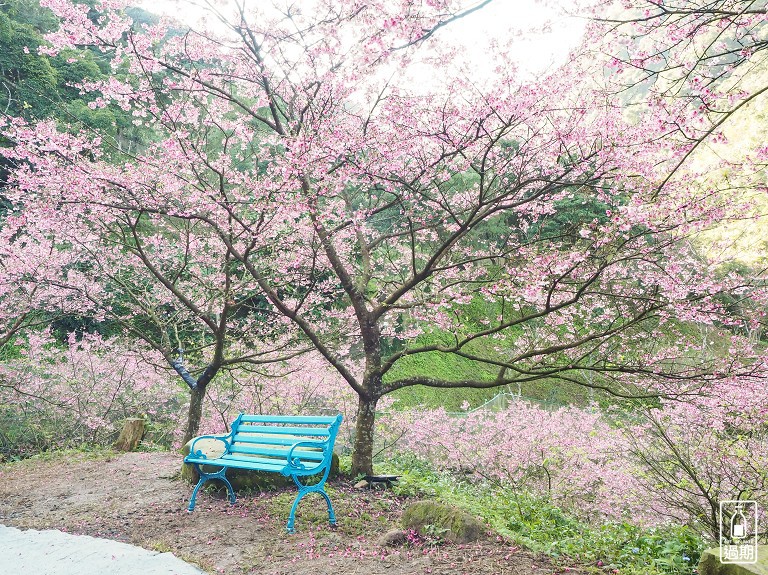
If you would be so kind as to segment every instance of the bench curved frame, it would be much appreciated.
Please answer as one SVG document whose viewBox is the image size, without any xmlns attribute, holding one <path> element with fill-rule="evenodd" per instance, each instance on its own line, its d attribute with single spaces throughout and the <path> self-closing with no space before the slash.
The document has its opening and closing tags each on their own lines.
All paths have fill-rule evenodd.
<svg viewBox="0 0 768 575">
<path fill-rule="evenodd" d="M 289 533 L 294 533 L 295 515 L 300 501 L 311 493 L 319 493 L 326 502 L 330 526 L 336 526 L 336 519 L 331 500 L 324 488 L 331 469 L 333 446 L 342 418 L 341 414 L 332 418 L 304 416 L 254 416 L 241 413 L 232 424 L 231 432 L 225 436 L 206 435 L 197 437 L 190 446 L 190 453 L 183 461 L 193 465 L 199 475 L 199 480 L 193 490 L 188 507 L 189 513 L 194 510 L 198 493 L 206 481 L 221 480 L 226 486 L 230 503 L 235 504 L 236 497 L 231 484 L 226 476 L 227 469 L 234 468 L 266 472 L 275 472 L 292 478 L 299 491 L 291 508 L 286 528 Z M 251 437 L 250 442 L 243 444 L 242 433 L 250 433 L 247 423 L 259 423 L 258 432 L 263 437 L 270 437 L 266 441 L 289 448 L 282 458 L 274 457 L 275 453 L 284 453 L 282 449 L 252 447 L 259 441 Z M 224 452 L 218 458 L 208 458 L 201 449 L 195 450 L 197 442 L 204 439 L 220 440 L 224 445 Z M 308 452 L 315 458 L 319 457 L 319 451 L 297 451 L 297 448 L 322 449 L 322 460 L 309 463 L 306 459 Z M 299 478 L 323 473 L 318 482 L 310 485 L 302 483 Z M 285 428 L 278 425 L 291 423 L 314 426 L 303 428 Z M 305 428 L 308 435 L 325 437 L 324 441 L 298 436 Z M 239 449 L 254 457 L 251 463 L 246 456 L 234 459 Z M 203 466 L 219 467 L 217 471 L 205 472 Z M 283 435 L 283 430 L 291 430 Z"/>
</svg>

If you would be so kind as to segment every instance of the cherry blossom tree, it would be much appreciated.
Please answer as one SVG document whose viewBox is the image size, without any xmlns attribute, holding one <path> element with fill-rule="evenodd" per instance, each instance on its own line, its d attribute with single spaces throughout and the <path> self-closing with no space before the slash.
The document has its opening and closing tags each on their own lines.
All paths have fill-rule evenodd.
<svg viewBox="0 0 768 575">
<path fill-rule="evenodd" d="M 381 397 L 409 386 L 488 388 L 542 380 L 594 387 L 622 398 L 683 397 L 725 377 L 762 374 L 765 365 L 747 348 L 738 355 L 700 360 L 686 323 L 715 324 L 726 340 L 750 319 L 733 319 L 715 297 L 719 293 L 760 289 L 742 276 L 714 277 L 715 264 L 699 256 L 688 238 L 713 223 L 744 214 L 737 202 L 676 180 L 658 185 L 690 151 L 692 142 L 672 137 L 664 108 L 650 105 L 627 118 L 622 100 L 599 80 L 604 63 L 575 53 L 564 68 L 523 83 L 505 45 L 494 47 L 495 71 L 480 77 L 470 62 L 439 36 L 446 24 L 472 9 L 452 0 L 413 4 L 317 1 L 302 7 L 262 9 L 236 2 L 231 13 L 211 6 L 208 26 L 169 35 L 168 21 L 137 30 L 116 0 L 98 4 L 99 18 L 90 18 L 85 7 L 62 0 L 45 0 L 62 22 L 44 52 L 91 45 L 112 59 L 115 74 L 106 81 L 84 82 L 79 88 L 95 95 L 92 106 L 120 105 L 156 135 L 147 147 L 128 156 L 98 134 L 15 120 L 4 127 L 18 166 L 12 178 L 19 204 L 32 211 L 47 209 L 73 239 L 95 233 L 91 259 L 113 271 L 135 260 L 174 297 L 178 307 L 214 334 L 234 303 L 262 298 L 268 326 L 291 332 L 290 354 L 303 345 L 313 348 L 358 396 L 352 472 L 371 473 L 375 413 Z M 435 356 L 465 363 L 475 375 L 437 379 L 427 366 Z M 197 284 L 200 296 L 181 298 L 172 288 L 183 280 Z M 270 346 L 272 339 L 251 326 L 236 332 Z M 430 80 L 413 80 L 426 70 L 437 71 Z M 106 257 L 111 242 L 120 247 Z"/>
<path fill-rule="evenodd" d="M 392 412 L 380 420 L 382 437 L 397 451 L 418 456 L 436 468 L 469 475 L 515 493 L 526 492 L 545 497 L 562 508 L 583 513 L 588 508 L 592 520 L 614 519 L 649 525 L 684 524 L 718 542 L 720 536 L 720 501 L 744 499 L 763 501 L 768 493 L 768 453 L 765 424 L 768 391 L 764 379 L 740 378 L 711 385 L 704 393 L 681 400 L 662 400 L 651 405 L 632 405 L 630 409 L 581 409 L 572 406 L 551 410 L 520 400 L 499 411 L 477 410 L 463 414 L 448 414 L 444 409 Z"/>
<path fill-rule="evenodd" d="M 76 270 L 53 284 L 59 293 L 74 293 L 89 311 L 118 326 L 124 335 L 145 342 L 163 358 L 165 366 L 172 368 L 191 392 L 186 426 L 185 441 L 197 435 L 208 385 L 221 371 L 257 369 L 263 364 L 288 359 L 301 352 L 302 346 L 293 346 L 281 320 L 262 303 L 263 297 L 251 287 L 250 277 L 218 236 L 192 221 L 146 211 L 139 206 L 102 207 L 97 216 L 89 203 L 74 203 L 66 209 L 62 209 L 70 200 L 59 192 L 78 187 L 77 181 L 66 181 L 73 175 L 57 168 L 57 163 L 35 165 L 32 171 L 26 163 L 29 146 L 47 146 L 57 138 L 54 124 L 40 122 L 34 132 L 19 127 L 14 136 L 15 147 L 6 150 L 6 156 L 19 165 L 16 175 L 21 183 L 34 171 L 35 179 L 47 171 L 49 179 L 45 200 L 32 202 L 24 194 L 7 194 L 22 211 L 26 226 L 43 238 L 56 238 L 58 245 L 48 240 L 49 257 L 65 257 Z M 30 296 L 30 305 L 40 305 L 43 300 Z M 51 209 L 51 202 L 59 204 L 59 209 Z M 39 280 L 41 274 L 26 272 Z"/>
<path fill-rule="evenodd" d="M 207 433 L 216 432 L 228 433 L 230 424 L 240 412 L 253 413 L 274 413 L 289 414 L 316 413 L 343 414 L 344 418 L 336 445 L 345 448 L 351 447 L 350 427 L 348 422 L 354 415 L 356 406 L 355 395 L 349 387 L 340 382 L 338 373 L 316 352 L 302 354 L 285 361 L 266 364 L 257 370 L 233 369 L 219 376 L 216 385 L 209 388 L 207 396 L 209 400 L 204 411 L 201 426 Z"/>
<path fill-rule="evenodd" d="M 708 108 L 714 97 L 726 90 L 734 90 L 735 97 L 743 86 L 726 82 L 734 76 L 742 80 L 748 76 L 760 84 L 757 90 L 743 96 L 756 97 L 766 89 L 762 64 L 765 57 L 765 3 L 740 0 L 719 0 L 715 2 L 703 3 L 687 0 L 678 0 L 663 3 L 652 0 L 638 0 L 620 4 L 605 3 L 589 6 L 603 36 L 609 31 L 611 42 L 622 40 L 625 50 L 612 53 L 614 65 L 634 70 L 637 85 L 653 86 L 660 93 L 689 99 L 713 113 L 727 113 L 726 109 L 717 110 Z"/>
<path fill-rule="evenodd" d="M 636 470 L 636 481 L 641 487 L 640 491 L 650 494 L 646 499 L 648 512 L 656 515 L 659 521 L 670 520 L 695 526 L 715 540 L 720 538 L 720 501 L 746 499 L 763 501 L 768 493 L 768 456 L 765 427 L 766 407 L 766 382 L 742 377 L 738 382 L 721 385 L 692 401 L 666 403 L 662 409 L 641 410 L 643 421 L 626 429 L 628 460 L 632 461 Z"/>
<path fill-rule="evenodd" d="M 145 347 L 128 351 L 118 339 L 105 339 L 97 334 L 86 334 L 78 340 L 73 333 L 63 354 L 56 340 L 44 332 L 35 332 L 27 334 L 27 345 L 19 356 L 0 365 L 0 399 L 4 408 L 13 409 L 13 423 L 3 435 L 21 426 L 23 436 L 11 447 L 15 451 L 30 446 L 39 436 L 41 443 L 33 446 L 40 450 L 78 446 L 88 443 L 102 445 L 114 440 L 122 420 L 140 414 L 150 419 L 154 427 L 167 433 L 176 426 L 175 411 L 179 403 L 179 390 L 168 384 L 168 376 L 159 370 L 147 369 L 146 363 L 156 352 Z"/>
<path fill-rule="evenodd" d="M 587 3 L 594 21 L 588 35 L 596 50 L 610 57 L 606 83 L 627 103 L 627 107 L 652 106 L 660 111 L 659 118 L 669 129 L 668 139 L 678 141 L 685 151 L 670 164 L 665 175 L 655 183 L 659 196 L 679 184 L 740 203 L 742 214 L 738 229 L 748 238 L 735 246 L 756 249 L 748 244 L 760 241 L 766 183 L 766 150 L 763 136 L 766 89 L 766 7 L 764 2 L 721 1 L 707 3 L 683 1 L 662 2 L 640 0 L 620 3 Z M 631 452 L 643 470 L 643 481 L 655 493 L 652 504 L 657 514 L 700 526 L 718 540 L 719 500 L 764 497 L 766 464 L 764 426 L 766 392 L 765 379 L 747 377 L 722 380 L 702 394 L 685 402 L 663 401 L 663 408 L 640 410 L 646 422 L 630 431 Z M 725 352 L 738 357 L 744 349 L 764 349 L 764 297 L 747 288 L 729 295 L 733 311 L 752 306 L 751 319 L 744 324 Z M 714 243 L 707 237 L 698 240 L 704 246 L 711 264 L 722 265 L 712 253 L 724 249 L 725 241 Z M 715 338 L 703 337 L 700 353 L 710 356 Z M 756 278 L 764 277 L 764 269 L 742 267 Z M 764 244 L 755 250 L 764 258 Z M 716 226 L 726 230 L 723 221 Z"/>
<path fill-rule="evenodd" d="M 7 213 L 0 221 L 0 347 L 4 346 L 29 329 L 49 324 L 58 315 L 89 308 L 88 302 L 78 294 L 76 287 L 82 283 L 82 277 L 71 266 L 74 260 L 72 254 L 58 250 L 57 243 L 62 240 L 55 234 L 44 235 L 26 225 L 26 217 Z"/>
<path fill-rule="evenodd" d="M 638 468 L 628 455 L 629 443 L 619 427 L 612 425 L 601 410 L 567 407 L 551 410 L 520 400 L 499 411 L 477 410 L 462 415 L 450 414 L 443 410 L 391 412 L 385 419 L 383 433 L 399 452 L 414 454 L 436 468 L 466 474 L 515 493 L 525 492 L 544 497 L 563 509 L 583 512 L 587 506 L 594 518 L 619 520 L 629 515 L 638 523 L 646 521 L 652 516 L 640 502 L 648 499 L 649 492 L 638 479 Z"/>
<path fill-rule="evenodd" d="M 670 130 L 692 143 L 658 185 L 663 186 L 672 178 L 689 170 L 698 153 L 711 145 L 726 142 L 725 132 L 728 125 L 746 118 L 754 122 L 764 104 L 763 96 L 768 90 L 766 75 L 766 3 L 738 0 L 722 0 L 704 3 L 688 0 L 658 2 L 654 0 L 633 0 L 619 3 L 586 3 L 578 9 L 593 16 L 594 23 L 588 35 L 596 48 L 609 55 L 616 88 L 629 100 L 651 102 L 663 110 Z M 765 165 L 768 151 L 761 142 L 742 153 L 738 160 L 724 163 L 742 177 L 752 176 L 742 189 L 765 186 Z"/>
</svg>

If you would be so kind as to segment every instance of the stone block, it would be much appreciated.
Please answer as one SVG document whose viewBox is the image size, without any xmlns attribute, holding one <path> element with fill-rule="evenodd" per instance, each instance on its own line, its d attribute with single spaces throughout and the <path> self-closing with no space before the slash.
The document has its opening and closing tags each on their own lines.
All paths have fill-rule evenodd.
<svg viewBox="0 0 768 575">
<path fill-rule="evenodd" d="M 706 550 L 702 553 L 698 569 L 699 575 L 768 575 L 768 545 L 762 545 L 758 547 L 758 561 L 754 564 L 724 564 L 720 562 L 720 551 L 718 547 Z"/>
<path fill-rule="evenodd" d="M 485 526 L 475 517 L 459 509 L 433 501 L 428 500 L 416 502 L 404 510 L 402 518 L 404 529 L 411 529 L 423 536 L 436 536 L 454 543 L 467 543 L 479 540 L 485 536 Z"/>
</svg>

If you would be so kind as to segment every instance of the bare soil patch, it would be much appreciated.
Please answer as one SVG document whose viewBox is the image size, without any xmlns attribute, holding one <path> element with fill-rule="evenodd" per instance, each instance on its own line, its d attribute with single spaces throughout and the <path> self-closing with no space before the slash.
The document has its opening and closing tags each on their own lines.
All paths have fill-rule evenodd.
<svg viewBox="0 0 768 575">
<path fill-rule="evenodd" d="M 176 453 L 136 453 L 103 455 L 67 454 L 60 457 L 50 456 L 0 465 L 0 523 L 20 528 L 53 529 L 117 540 L 160 551 L 168 551 L 213 573 L 274 575 L 283 574 L 309 575 L 346 573 L 366 575 L 455 574 L 540 575 L 559 572 L 544 559 L 489 535 L 488 541 L 472 545 L 409 545 L 381 548 L 377 542 L 384 533 L 400 526 L 400 515 L 408 500 L 386 491 L 355 490 L 348 481 L 336 480 L 328 486 L 339 523 L 337 530 L 328 527 L 324 501 L 318 496 L 310 496 L 301 502 L 297 516 L 297 533 L 289 536 L 283 528 L 296 490 L 239 494 L 236 505 L 230 506 L 222 493 L 201 492 L 194 514 L 185 511 L 192 488 L 178 477 L 182 458 Z"/>
</svg>

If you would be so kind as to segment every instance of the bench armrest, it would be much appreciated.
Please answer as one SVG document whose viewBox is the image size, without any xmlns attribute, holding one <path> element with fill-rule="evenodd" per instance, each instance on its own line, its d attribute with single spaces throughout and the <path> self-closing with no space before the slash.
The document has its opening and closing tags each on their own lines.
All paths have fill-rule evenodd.
<svg viewBox="0 0 768 575">
<path fill-rule="evenodd" d="M 192 443 L 190 447 L 190 451 L 188 457 L 193 457 L 198 458 L 207 459 L 207 456 L 201 451 L 195 452 L 195 447 L 196 443 L 200 440 L 207 439 L 211 439 L 220 441 L 224 443 L 225 447 L 225 452 L 229 451 L 231 443 L 230 442 L 231 437 L 231 433 L 224 436 L 216 435 L 205 435 L 196 437 Z"/>
<path fill-rule="evenodd" d="M 295 462 L 294 459 L 299 460 L 293 457 L 293 453 L 296 448 L 302 446 L 315 447 L 319 446 L 317 442 L 305 441 L 300 441 L 291 446 L 287 455 L 287 462 L 290 467 L 302 470 L 307 468 L 299 462 Z M 322 462 L 318 462 L 318 466 L 324 464 L 327 457 L 328 442 L 327 441 L 322 444 L 324 454 L 324 458 Z"/>
</svg>

